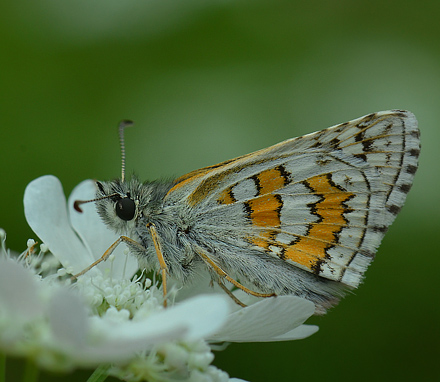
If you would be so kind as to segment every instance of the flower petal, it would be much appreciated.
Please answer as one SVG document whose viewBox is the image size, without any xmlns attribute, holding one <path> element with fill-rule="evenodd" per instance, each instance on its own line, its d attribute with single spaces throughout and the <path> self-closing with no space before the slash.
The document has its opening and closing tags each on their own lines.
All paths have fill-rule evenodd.
<svg viewBox="0 0 440 382">
<path fill-rule="evenodd" d="M 120 237 L 107 227 L 99 216 L 94 203 L 83 204 L 81 207 L 83 214 L 76 211 L 73 206 L 75 200 L 89 200 L 95 198 L 95 186 L 94 182 L 90 180 L 85 180 L 75 187 L 68 199 L 68 208 L 71 222 L 73 227 L 94 256 L 96 260 Z M 101 270 L 112 267 L 112 277 L 119 278 L 125 277 L 129 278 L 137 271 L 138 267 L 137 259 L 133 256 L 124 254 L 124 250 L 127 246 L 122 243 L 113 252 L 114 256 L 113 265 L 109 262 L 105 262 L 98 265 Z"/>
<path fill-rule="evenodd" d="M 155 344 L 175 340 L 193 340 L 205 337 L 219 330 L 228 317 L 228 302 L 225 296 L 219 295 L 211 295 L 209 296 L 199 296 L 188 300 L 176 306 L 161 311 L 143 320 L 138 321 L 112 322 L 103 318 L 97 318 L 90 320 L 91 326 L 91 332 L 95 332 L 94 337 L 101 338 L 98 343 L 85 347 L 81 353 L 76 354 L 77 359 L 83 364 L 101 362 L 122 362 L 132 357 L 135 352 L 148 349 Z"/>
<path fill-rule="evenodd" d="M 86 336 L 88 333 L 88 316 L 85 306 L 77 296 L 69 290 L 60 288 L 59 290 L 54 293 L 49 304 L 49 319 L 51 328 L 57 344 L 68 346 L 66 347 L 77 349 L 84 345 L 86 341 Z"/>
<path fill-rule="evenodd" d="M 227 322 L 220 331 L 214 335 L 209 337 L 209 340 L 214 341 L 243 342 L 259 342 L 274 341 L 295 329 L 314 313 L 315 307 L 313 303 L 307 300 L 294 296 L 279 296 L 272 298 L 267 298 L 245 308 L 238 310 L 230 315 Z"/>
<path fill-rule="evenodd" d="M 302 325 L 280 336 L 275 337 L 272 341 L 284 341 L 302 339 L 306 338 L 315 333 L 319 330 L 319 327 L 314 325 Z"/>
<path fill-rule="evenodd" d="M 66 202 L 61 183 L 57 178 L 51 175 L 47 175 L 36 179 L 29 183 L 25 190 L 24 199 L 24 206 L 26 219 L 31 228 L 48 247 L 53 254 L 62 264 L 65 268 L 74 273 L 78 273 L 88 266 L 93 262 L 93 256 L 85 247 L 72 228 L 67 213 Z"/>
</svg>

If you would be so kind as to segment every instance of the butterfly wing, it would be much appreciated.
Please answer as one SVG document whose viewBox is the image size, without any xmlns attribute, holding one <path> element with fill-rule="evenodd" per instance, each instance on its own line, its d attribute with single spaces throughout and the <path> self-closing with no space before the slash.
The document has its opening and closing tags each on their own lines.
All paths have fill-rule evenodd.
<svg viewBox="0 0 440 382">
<path fill-rule="evenodd" d="M 200 231 L 210 233 L 209 241 L 220 242 L 258 251 L 291 264 L 310 273 L 354 287 L 358 285 L 388 227 L 402 207 L 416 171 L 420 145 L 416 119 L 411 112 L 395 110 L 376 113 L 314 133 L 282 142 L 266 149 L 190 173 L 178 179 L 165 198 L 168 204 L 183 203 L 189 207 Z"/>
</svg>

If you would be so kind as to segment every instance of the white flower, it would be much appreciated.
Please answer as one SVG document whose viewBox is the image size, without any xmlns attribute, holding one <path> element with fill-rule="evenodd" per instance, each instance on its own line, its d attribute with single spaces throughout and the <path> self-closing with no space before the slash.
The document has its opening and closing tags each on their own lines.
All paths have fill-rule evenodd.
<svg viewBox="0 0 440 382">
<path fill-rule="evenodd" d="M 94 184 L 90 181 L 82 182 L 71 194 L 67 208 L 60 181 L 52 176 L 45 176 L 32 181 L 26 189 L 24 198 L 25 212 L 28 223 L 43 242 L 40 248 L 50 251 L 62 265 L 62 269 L 52 269 L 54 262 L 45 260 L 52 255 L 31 255 L 19 263 L 5 254 L 0 265 L 0 348 L 8 353 L 32 358 L 45 368 L 65 370 L 76 367 L 94 367 L 104 364 L 113 364 L 107 373 L 128 380 L 144 380 L 229 381 L 228 375 L 210 364 L 214 357 L 208 345 L 212 342 L 243 342 L 280 341 L 304 338 L 316 332 L 316 327 L 301 324 L 315 311 L 313 303 L 291 295 L 259 300 L 238 291 L 234 292 L 249 307 L 239 308 L 225 293 L 217 294 L 215 288 L 204 290 L 209 280 L 181 290 L 173 289 L 175 305 L 164 310 L 162 292 L 145 277 L 132 279 L 138 265 L 133 256 L 124 254 L 122 246 L 112 259 L 97 266 L 78 279 L 76 283 L 66 287 L 66 273 L 78 273 L 100 257 L 117 238 L 101 221 L 92 203 L 85 206 L 83 215 L 73 211 L 73 200 L 94 198 Z M 30 263 L 29 269 L 24 268 L 25 263 Z"/>
<path fill-rule="evenodd" d="M 222 296 L 200 296 L 168 309 L 158 309 L 148 317 L 131 321 L 110 311 L 101 317 L 89 314 L 87 306 L 75 292 L 65 287 L 46 282 L 16 261 L 4 257 L 0 261 L 0 351 L 8 354 L 30 358 L 43 367 L 51 370 L 66 371 L 75 367 L 95 367 L 101 364 L 114 363 L 110 373 L 116 376 L 130 376 L 130 372 L 136 381 L 143 376 L 156 376 L 158 381 L 167 381 L 167 375 L 180 375 L 182 380 L 194 380 L 185 378 L 199 373 L 205 381 L 229 381 L 227 374 L 210 365 L 213 358 L 211 351 L 202 339 L 219 328 L 226 319 L 227 311 L 227 303 Z"/>
<path fill-rule="evenodd" d="M 84 366 L 95 367 L 102 363 L 114 363 L 123 365 L 140 351 L 151 350 L 155 344 L 162 344 L 172 341 L 195 341 L 209 335 L 220 328 L 227 316 L 227 303 L 222 296 L 200 296 L 168 309 L 157 309 L 147 317 L 130 320 L 109 310 L 102 316 L 90 315 L 90 310 L 78 293 L 66 287 L 47 282 L 19 263 L 11 259 L 3 257 L 0 261 L 0 349 L 10 354 L 34 358 L 41 366 L 54 370 L 65 370 L 75 366 Z"/>
</svg>

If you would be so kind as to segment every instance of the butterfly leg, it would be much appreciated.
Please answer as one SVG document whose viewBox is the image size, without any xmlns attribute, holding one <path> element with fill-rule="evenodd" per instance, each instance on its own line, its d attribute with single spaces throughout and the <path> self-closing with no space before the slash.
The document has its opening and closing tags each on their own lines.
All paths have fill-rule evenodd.
<svg viewBox="0 0 440 382">
<path fill-rule="evenodd" d="M 166 276 L 168 269 L 163 256 L 163 253 L 155 225 L 151 223 L 147 223 L 147 227 L 150 231 L 151 236 L 153 241 L 156 252 L 157 257 L 159 261 L 161 271 L 164 302 L 163 304 L 165 308 L 167 305 L 167 297 L 166 299 L 167 291 L 167 283 Z"/>
<path fill-rule="evenodd" d="M 129 245 L 136 247 L 142 251 L 145 251 L 145 248 L 140 244 L 134 240 L 130 238 L 125 236 L 121 236 L 108 248 L 102 256 L 86 268 L 77 274 L 73 275 L 71 279 L 75 279 L 84 274 L 97 265 L 102 262 L 107 260 L 116 248 L 121 242 L 125 242 Z M 164 308 L 167 304 L 166 296 L 167 292 L 166 273 L 168 269 L 163 256 L 162 251 L 157 232 L 154 225 L 150 223 L 146 226 L 150 231 L 156 251 L 160 266 L 161 270 L 164 300 Z"/>
<path fill-rule="evenodd" d="M 238 305 L 242 307 L 246 307 L 247 305 L 242 302 L 226 287 L 221 280 L 218 280 L 217 282 L 218 284 L 229 297 Z"/>
<path fill-rule="evenodd" d="M 246 293 L 258 297 L 273 297 L 277 295 L 273 293 L 261 293 L 253 291 L 247 288 L 232 278 L 211 259 L 202 249 L 198 247 L 196 251 L 202 258 L 220 277 L 225 279 L 231 283 L 238 288 L 242 290 Z M 239 301 L 220 281 L 219 284 L 220 286 L 238 305 L 243 306 L 244 304 Z"/>
<path fill-rule="evenodd" d="M 145 251 L 145 248 L 140 244 L 134 240 L 129 238 L 125 236 L 121 236 L 106 250 L 102 256 L 86 268 L 77 274 L 73 275 L 71 279 L 75 279 L 82 275 L 83 275 L 91 269 L 100 263 L 107 260 L 108 258 L 113 252 L 116 248 L 121 242 L 125 242 L 130 245 L 133 246 L 137 247 L 143 251 Z"/>
</svg>

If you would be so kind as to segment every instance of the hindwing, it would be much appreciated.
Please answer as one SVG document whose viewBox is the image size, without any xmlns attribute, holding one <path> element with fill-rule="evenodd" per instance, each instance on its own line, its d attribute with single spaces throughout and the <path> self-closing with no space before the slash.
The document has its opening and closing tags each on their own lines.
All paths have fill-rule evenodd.
<svg viewBox="0 0 440 382">
<path fill-rule="evenodd" d="M 314 133 L 282 142 L 266 149 L 190 173 L 178 179 L 165 198 L 168 203 L 182 203 L 191 208 L 206 225 L 216 225 L 218 230 L 224 225 L 225 231 L 233 229 L 250 247 L 274 256 L 311 273 L 355 287 L 360 283 L 363 274 L 372 259 L 383 236 L 402 206 L 412 183 L 420 150 L 419 135 L 415 118 L 410 112 L 396 110 L 376 113 Z"/>
</svg>

